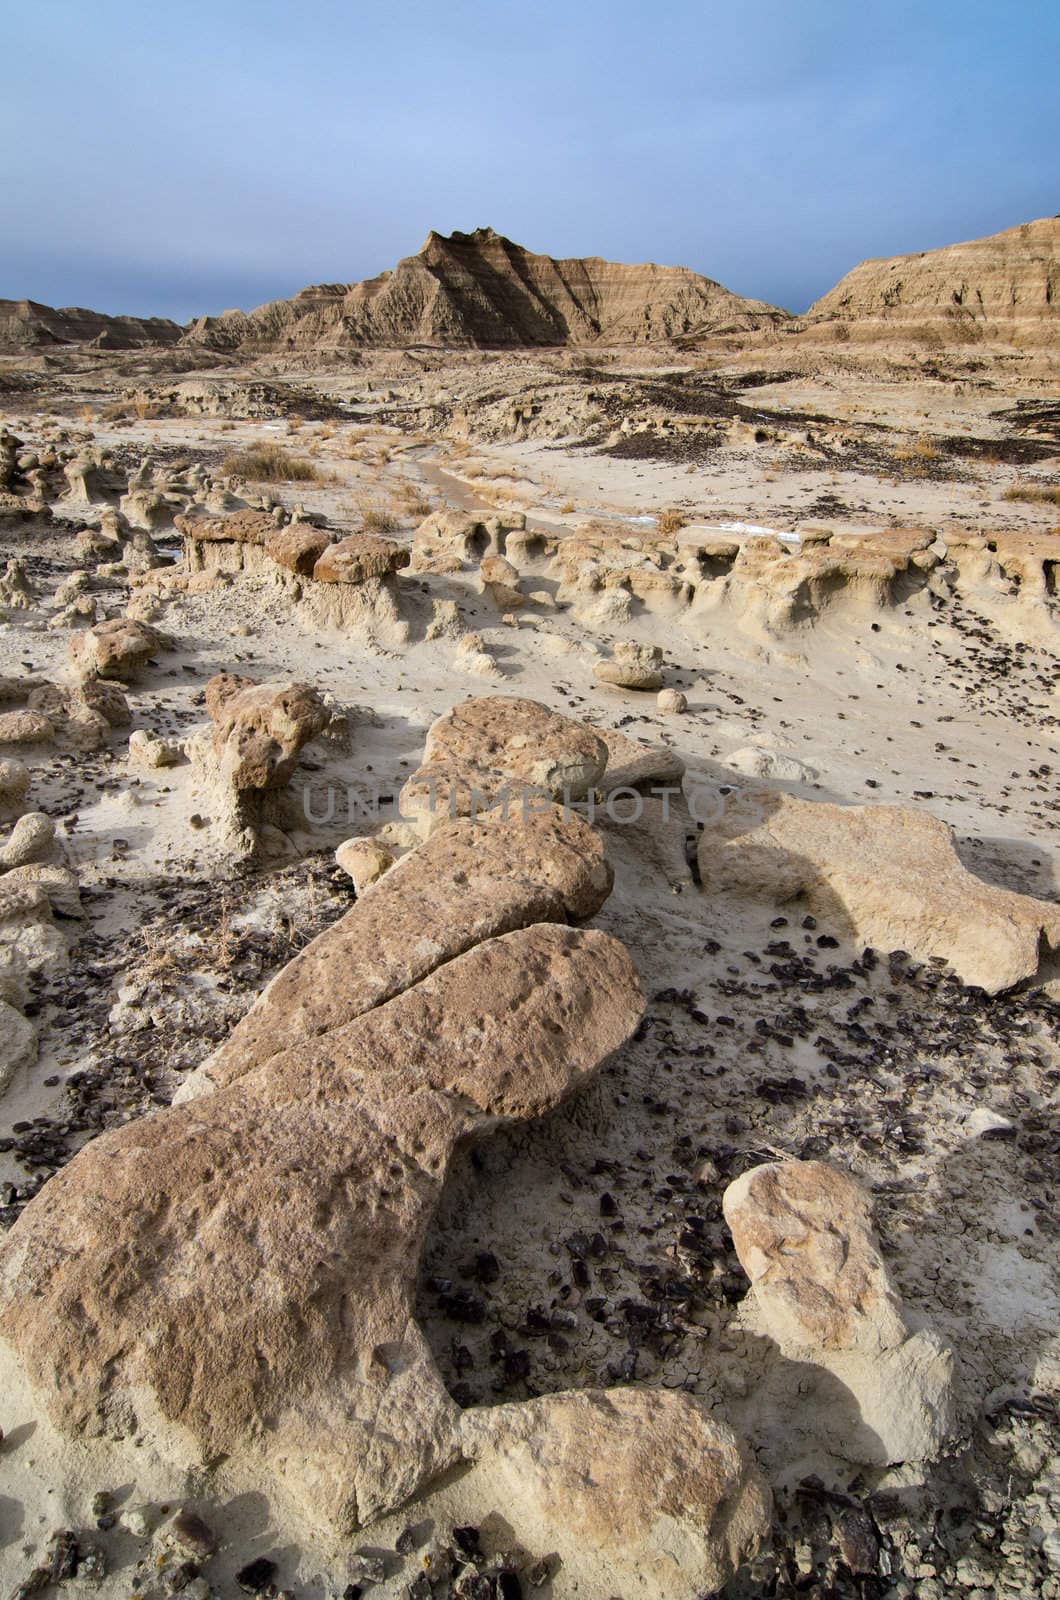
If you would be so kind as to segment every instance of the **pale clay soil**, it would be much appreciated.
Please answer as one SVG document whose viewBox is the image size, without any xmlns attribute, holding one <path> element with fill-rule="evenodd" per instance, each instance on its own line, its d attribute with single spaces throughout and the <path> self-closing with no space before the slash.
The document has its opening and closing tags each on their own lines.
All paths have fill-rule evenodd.
<svg viewBox="0 0 1060 1600">
<path fill-rule="evenodd" d="M 1039 989 L 986 1002 L 938 973 L 862 964 L 842 928 L 804 931 L 797 911 L 774 907 L 719 919 L 681 854 L 648 827 L 603 822 L 616 888 L 595 922 L 628 944 L 649 1002 L 647 1023 L 581 1098 L 543 1122 L 498 1137 L 455 1167 L 423 1261 L 419 1315 L 446 1381 L 465 1403 L 488 1403 L 589 1384 L 685 1385 L 750 1442 L 779 1496 L 775 1554 L 733 1586 L 742 1595 L 788 1593 L 776 1573 L 798 1571 L 806 1589 L 833 1581 L 835 1557 L 795 1487 L 809 1475 L 871 1507 L 884 1543 L 875 1578 L 841 1591 L 870 1595 L 1060 1594 L 1060 1484 L 1057 1205 L 1057 1008 Z M 177 641 L 128 692 L 134 726 L 181 739 L 203 718 L 202 687 L 219 670 L 313 683 L 349 711 L 349 748 L 317 741 L 291 785 L 322 818 L 332 789 L 337 815 L 301 827 L 292 860 L 248 874 L 190 817 L 201 808 L 187 763 L 155 772 L 129 766 L 122 730 L 98 754 L 59 756 L 47 745 L 18 751 L 33 769 L 32 804 L 56 819 L 60 855 L 80 873 L 85 916 L 72 931 L 71 967 L 39 996 L 40 1054 L 0 1101 L 0 1136 L 36 1117 L 71 1123 L 70 1074 L 100 1069 L 104 1124 L 166 1100 L 285 960 L 353 901 L 333 849 L 369 824 L 346 810 L 347 785 L 392 799 L 416 766 L 430 722 L 467 694 L 510 693 L 677 750 L 689 765 L 685 791 L 722 805 L 726 755 L 750 744 L 796 758 L 815 774 L 785 787 L 808 799 L 921 806 L 954 827 L 965 864 L 989 882 L 1060 900 L 1056 774 L 1060 769 L 1060 662 L 1038 647 L 997 662 L 975 637 L 919 600 L 876 616 L 837 613 L 767 649 L 714 616 L 696 632 L 643 610 L 620 635 L 665 648 L 665 683 L 687 693 L 687 715 L 661 715 L 654 697 L 596 683 L 592 663 L 615 636 L 586 630 L 566 610 L 504 626 L 469 573 L 423 584 L 458 600 L 465 623 L 493 647 L 503 677 L 483 682 L 459 671 L 446 641 L 381 650 L 338 630 L 309 630 L 274 584 L 242 573 L 231 587 L 174 598 L 157 624 Z M 406 542 L 429 507 L 517 507 L 541 527 L 611 526 L 678 506 L 693 528 L 736 522 L 789 531 L 806 522 L 865 529 L 905 525 L 1047 532 L 1058 508 L 1002 498 L 1015 484 L 1057 484 L 1060 452 L 1029 465 L 961 459 L 948 479 L 914 449 L 922 434 L 1006 436 L 991 412 L 1025 391 L 892 381 L 832 374 L 761 386 L 743 398 L 851 423 L 880 422 L 904 454 L 902 475 L 803 460 L 784 442 L 728 444 L 697 465 L 607 456 L 568 438 L 473 439 L 370 415 L 326 423 L 168 416 L 125 424 L 81 420 L 67 395 L 53 419 L 12 396 L 0 420 L 32 446 L 54 422 L 138 457 L 176 452 L 210 463 L 249 443 L 273 439 L 312 459 L 328 481 L 272 490 L 352 531 L 365 501 L 395 508 Z M 761 1385 L 762 1355 L 735 1315 L 746 1288 L 717 1204 L 730 1176 L 776 1155 L 823 1156 L 850 1170 L 871 1191 L 888 1260 L 905 1301 L 955 1347 L 962 1431 L 944 1461 L 927 1469 L 857 1474 L 818 1449 L 796 1370 Z M 36 1564 L 54 1528 L 93 1529 L 92 1494 L 109 1489 L 121 1503 L 194 1502 L 225 1540 L 207 1575 L 219 1595 L 237 1594 L 232 1574 L 256 1554 L 279 1561 L 278 1583 L 302 1596 L 342 1595 L 348 1548 L 310 1542 L 224 1465 L 191 1481 L 145 1451 L 62 1442 L 15 1379 L 0 1400 L 0 1575 L 9 1594 Z M 47 628 L 49 594 L 77 564 L 61 533 L 7 527 L 0 556 L 26 558 L 41 599 L 0 623 L 0 675 L 64 676 L 69 631 Z M 116 1528 L 92 1534 L 107 1552 L 103 1599 L 151 1591 L 150 1544 Z M 467 1485 L 457 1479 L 353 1541 L 390 1550 L 404 1526 L 466 1521 Z M 483 1302 L 481 1320 L 455 1321 L 440 1304 L 438 1280 L 454 1280 Z M 363 371 L 296 378 L 325 397 L 365 399 Z M 0 1154 L 0 1182 L 31 1193 L 34 1174 L 11 1148 Z M 968 1117 L 985 1106 L 1013 1124 L 1006 1138 L 977 1138 Z M 380 1596 L 401 1594 L 414 1568 L 396 1561 Z M 468 1267 L 486 1251 L 500 1270 L 484 1283 Z M 665 1285 L 683 1277 L 697 1292 L 668 1298 Z M 119 587 L 98 596 L 117 613 L 125 600 Z M 428 600 L 410 578 L 411 607 Z M 426 505 L 407 511 L 410 484 Z"/>
</svg>

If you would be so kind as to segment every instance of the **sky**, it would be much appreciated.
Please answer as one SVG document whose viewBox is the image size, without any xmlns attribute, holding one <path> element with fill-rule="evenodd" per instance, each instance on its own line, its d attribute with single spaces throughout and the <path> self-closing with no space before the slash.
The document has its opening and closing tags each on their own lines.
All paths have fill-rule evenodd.
<svg viewBox="0 0 1060 1600">
<path fill-rule="evenodd" d="M 743 293 L 800 311 L 861 259 L 939 247 L 1060 211 L 1060 4 L 1055 0 L 593 0 L 170 0 L 0 0 L 3 77 L 0 112 L 0 296 L 178 319 L 288 296 L 308 284 L 369 277 L 418 250 L 428 232 L 491 226 L 536 252 L 687 265 Z"/>
</svg>

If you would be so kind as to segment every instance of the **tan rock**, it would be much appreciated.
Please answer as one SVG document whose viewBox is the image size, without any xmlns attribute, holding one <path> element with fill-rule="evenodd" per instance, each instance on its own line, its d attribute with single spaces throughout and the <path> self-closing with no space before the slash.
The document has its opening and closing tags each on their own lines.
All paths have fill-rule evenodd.
<svg viewBox="0 0 1060 1600">
<path fill-rule="evenodd" d="M 1037 974 L 1042 951 L 1060 949 L 1060 906 L 988 885 L 964 868 L 954 849 L 951 831 L 944 822 L 925 812 L 897 806 L 848 807 L 798 799 L 790 794 L 749 789 L 731 799 L 723 815 L 706 826 L 700 837 L 699 860 L 704 891 L 715 900 L 725 895 L 781 906 L 799 896 L 829 930 L 884 951 L 905 950 L 919 961 L 943 957 L 963 981 L 995 994 Z"/>
<path fill-rule="evenodd" d="M 13 744 L 32 744 L 48 742 L 54 738 L 55 730 L 51 721 L 41 711 L 30 709 L 0 712 L 0 745 Z"/>
<path fill-rule="evenodd" d="M 493 939 L 448 963 L 407 993 L 324 1034 L 308 1011 L 294 1047 L 214 1095 L 142 1118 L 93 1140 L 41 1190 L 0 1243 L 0 1327 L 57 1427 L 72 1435 L 143 1433 L 162 1454 L 230 1457 L 269 1491 L 294 1497 L 306 1518 L 347 1531 L 402 1502 L 462 1456 L 458 1416 L 413 1316 L 417 1263 L 454 1147 L 501 1124 L 544 1114 L 584 1082 L 635 1027 L 642 1008 L 635 975 L 624 949 L 603 933 L 539 925 Z M 733 1461 L 718 1482 L 736 1487 Z"/>
<path fill-rule="evenodd" d="M 537 702 L 516 697 L 478 697 L 459 703 L 431 726 L 425 745 L 423 763 L 401 792 L 401 814 L 427 834 L 450 816 L 471 815 L 507 795 L 510 804 L 520 809 L 566 794 L 579 800 L 600 781 L 607 759 L 606 744 L 594 730 L 557 714 Z"/>
<path fill-rule="evenodd" d="M 205 517 L 190 514 L 178 516 L 174 519 L 176 528 L 186 539 L 199 543 L 234 543 L 264 546 L 276 532 L 276 525 L 270 513 L 246 507 L 228 515 Z"/>
<path fill-rule="evenodd" d="M 956 1425 L 953 1353 L 932 1329 L 911 1325 L 887 1272 L 873 1232 L 869 1198 L 853 1179 L 823 1162 L 790 1162 L 762 1165 L 742 1175 L 724 1193 L 723 1208 L 741 1262 L 752 1283 L 752 1297 L 740 1316 L 751 1331 L 775 1341 L 779 1355 L 762 1383 L 761 1404 L 804 1409 L 800 1430 L 840 1459 L 877 1466 L 934 1459 L 946 1445 Z"/>
<path fill-rule="evenodd" d="M 663 653 L 660 647 L 621 641 L 614 646 L 611 658 L 598 661 L 594 667 L 594 677 L 601 682 L 635 690 L 658 690 L 662 688 L 663 680 L 661 671 Z"/>
<path fill-rule="evenodd" d="M 29 769 L 20 761 L 12 757 L 0 757 L 0 822 L 9 822 L 15 820 L 22 813 L 31 782 Z"/>
<path fill-rule="evenodd" d="M 0 997 L 0 1097 L 4 1094 L 18 1071 L 24 1067 L 31 1066 L 37 1059 L 37 1032 L 35 1024 L 21 1013 L 4 998 Z"/>
<path fill-rule="evenodd" d="M 50 853 L 54 840 L 55 832 L 53 820 L 44 813 L 30 812 L 22 816 L 15 824 L 8 838 L 0 848 L 0 869 L 7 870 L 42 860 Z"/>
<path fill-rule="evenodd" d="M 385 578 L 409 564 L 410 552 L 403 546 L 391 540 L 363 533 L 355 533 L 326 548 L 318 558 L 312 570 L 312 577 L 319 582 L 359 585 L 372 578 Z"/>
<path fill-rule="evenodd" d="M 578 817 L 550 806 L 544 814 L 504 821 L 499 812 L 443 824 L 422 847 L 397 862 L 341 920 L 316 938 L 271 982 L 225 1043 L 200 1068 L 185 1090 L 206 1091 L 293 1045 L 311 1026 L 317 1033 L 339 1027 L 412 985 L 479 942 L 537 922 L 581 920 L 596 912 L 610 893 L 612 877 L 600 838 Z"/>
<path fill-rule="evenodd" d="M 728 1186 L 722 1207 L 741 1263 L 750 1280 L 768 1326 L 782 1342 L 877 1353 L 903 1343 L 908 1330 L 873 1232 L 870 1199 L 856 1182 L 837 1169 L 820 1161 L 796 1161 L 756 1166 Z"/>
<path fill-rule="evenodd" d="M 331 544 L 331 536 L 327 530 L 314 527 L 307 523 L 295 523 L 285 528 L 273 531 L 265 538 L 264 547 L 266 555 L 280 566 L 299 576 L 312 576 L 316 563 Z"/>
<path fill-rule="evenodd" d="M 72 665 L 82 678 L 94 677 L 126 680 L 136 677 L 148 660 L 162 648 L 162 636 L 148 624 L 128 618 L 113 618 L 70 638 L 69 654 Z"/>
<path fill-rule="evenodd" d="M 303 746 L 322 732 L 330 717 L 316 690 L 304 683 L 256 682 L 230 674 L 218 674 L 206 686 L 206 706 L 215 725 L 213 743 L 221 780 L 236 791 L 277 789 L 287 783 L 297 764 L 298 756 Z"/>
<path fill-rule="evenodd" d="M 168 768 L 178 764 L 182 758 L 181 746 L 153 735 L 145 729 L 136 729 L 129 737 L 129 757 L 131 762 L 150 769 Z"/>
<path fill-rule="evenodd" d="M 664 714 L 672 715 L 685 713 L 688 708 L 688 701 L 686 695 L 677 689 L 663 689 L 659 691 L 656 702 L 659 711 Z"/>
<path fill-rule="evenodd" d="M 91 677 L 76 685 L 41 684 L 29 694 L 29 705 L 46 715 L 55 726 L 61 739 L 79 749 L 94 750 L 105 744 L 112 730 L 128 726 L 131 721 L 131 713 L 123 691 L 116 682 Z"/>
<path fill-rule="evenodd" d="M 590 1600 L 607 1600 L 618 1592 L 659 1600 L 695 1600 L 720 1591 L 742 1563 L 754 1557 L 771 1530 L 772 1495 L 747 1452 L 727 1426 L 713 1419 L 703 1403 L 686 1394 L 660 1390 L 618 1390 L 552 1394 L 528 1402 L 466 1412 L 461 1420 L 461 1439 L 522 1547 L 559 1555 L 562 1589 Z"/>
<path fill-rule="evenodd" d="M 352 880 L 359 897 L 395 863 L 394 855 L 376 840 L 368 838 L 352 838 L 339 845 L 335 853 L 336 863 Z"/>
</svg>

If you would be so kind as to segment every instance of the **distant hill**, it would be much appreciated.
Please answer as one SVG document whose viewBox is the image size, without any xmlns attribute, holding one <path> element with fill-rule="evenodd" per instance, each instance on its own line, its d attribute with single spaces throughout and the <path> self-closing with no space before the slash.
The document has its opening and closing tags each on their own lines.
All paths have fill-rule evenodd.
<svg viewBox="0 0 1060 1600">
<path fill-rule="evenodd" d="M 596 258 L 558 260 L 531 252 L 487 228 L 445 237 L 432 231 L 418 254 L 401 260 L 394 270 L 360 283 L 309 287 L 291 299 L 269 303 L 248 314 L 233 312 L 200 319 L 189 327 L 186 339 L 224 351 L 333 350 L 348 346 L 444 345 L 495 348 L 649 342 L 706 332 L 741 331 L 787 319 L 787 312 L 741 297 L 687 268 L 613 263 Z"/>
<path fill-rule="evenodd" d="M 810 308 L 806 320 L 825 318 L 855 324 L 873 323 L 900 331 L 903 324 L 958 323 L 980 324 L 983 332 L 1000 334 L 1018 324 L 1052 325 L 1060 316 L 1060 216 L 1028 222 L 991 236 L 927 252 L 861 262 Z"/>
<path fill-rule="evenodd" d="M 172 345 L 179 341 L 185 331 L 179 324 L 162 318 L 143 319 L 127 316 L 112 316 L 80 308 L 57 309 L 29 300 L 0 300 L 0 350 L 37 350 L 75 344 L 107 349 L 132 349 L 149 345 Z"/>
</svg>

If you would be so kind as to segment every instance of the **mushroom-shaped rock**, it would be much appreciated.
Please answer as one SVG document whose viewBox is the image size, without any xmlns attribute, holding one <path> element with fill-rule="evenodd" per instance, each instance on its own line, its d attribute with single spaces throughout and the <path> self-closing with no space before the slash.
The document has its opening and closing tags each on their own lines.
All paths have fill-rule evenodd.
<svg viewBox="0 0 1060 1600">
<path fill-rule="evenodd" d="M 270 533 L 264 544 L 265 554 L 274 562 L 297 576 L 312 576 L 316 563 L 331 544 L 331 536 L 326 529 L 321 529 L 304 522 L 298 522 Z"/>
<path fill-rule="evenodd" d="M 329 545 L 319 556 L 312 569 L 312 578 L 321 582 L 359 585 L 371 578 L 384 578 L 409 564 L 410 556 L 409 550 L 394 541 L 363 533 L 354 533 L 337 543 Z"/>
<path fill-rule="evenodd" d="M 872 1228 L 869 1198 L 854 1180 L 826 1163 L 793 1161 L 762 1166 L 745 1173 L 726 1190 L 722 1205 L 740 1260 L 752 1283 L 752 1293 L 741 1315 L 751 1331 L 776 1341 L 780 1359 L 767 1371 L 758 1401 L 767 1411 L 791 1406 L 786 1387 L 794 1382 L 806 1429 L 816 1433 L 828 1450 L 846 1460 L 878 1465 L 935 1458 L 955 1428 L 952 1351 L 936 1333 L 925 1327 L 912 1328 L 889 1277 Z"/>
<path fill-rule="evenodd" d="M 222 780 L 237 791 L 276 789 L 289 782 L 302 747 L 324 730 L 330 714 L 315 689 L 302 682 L 256 682 L 231 674 L 218 674 L 206 686 L 206 706 L 214 724 L 213 747 Z"/>
<path fill-rule="evenodd" d="M 82 678 L 95 677 L 122 680 L 134 678 L 146 663 L 162 646 L 162 637 L 146 623 L 125 617 L 109 619 L 73 636 L 69 644 L 69 654 L 72 665 Z"/>
<path fill-rule="evenodd" d="M 532 700 L 505 696 L 473 698 L 459 703 L 431 726 L 425 744 L 423 764 L 401 791 L 401 813 L 427 833 L 451 816 L 471 815 L 499 801 L 524 811 L 537 800 L 564 797 L 580 800 L 601 780 L 607 761 L 607 745 L 595 731 Z"/>
<path fill-rule="evenodd" d="M 742 1563 L 754 1557 L 771 1530 L 772 1498 L 746 1447 L 693 1396 L 668 1390 L 618 1390 L 551 1394 L 531 1401 L 465 1412 L 460 1436 L 524 1548 L 553 1551 L 560 1557 L 563 1588 L 589 1600 L 607 1600 L 616 1593 L 635 1594 L 647 1600 L 695 1600 L 720 1591 Z"/>
<path fill-rule="evenodd" d="M 346 1531 L 406 1501 L 422 1484 L 462 1458 L 459 1418 L 413 1315 L 418 1262 L 454 1148 L 501 1125 L 541 1115 L 563 1101 L 629 1036 L 643 1011 L 637 980 L 625 948 L 602 932 L 541 924 L 489 940 L 365 1015 L 326 1031 L 310 1007 L 294 1045 L 212 1095 L 148 1115 L 94 1139 L 41 1190 L 0 1243 L 0 1336 L 13 1348 L 58 1428 L 72 1435 L 141 1433 L 155 1450 L 183 1462 L 230 1457 L 268 1492 L 292 1495 L 307 1519 Z"/>
<path fill-rule="evenodd" d="M 843 932 L 882 951 L 905 950 L 918 960 L 945 959 L 963 982 L 995 994 L 1037 974 L 1043 948 L 1060 950 L 1060 906 L 989 885 L 966 869 L 957 855 L 949 826 L 931 814 L 897 806 L 845 806 L 804 800 L 776 791 L 748 790 L 732 798 L 723 815 L 706 826 L 699 839 L 699 863 L 704 888 L 716 902 L 727 895 L 777 906 L 797 898 L 834 932 Z"/>
</svg>

